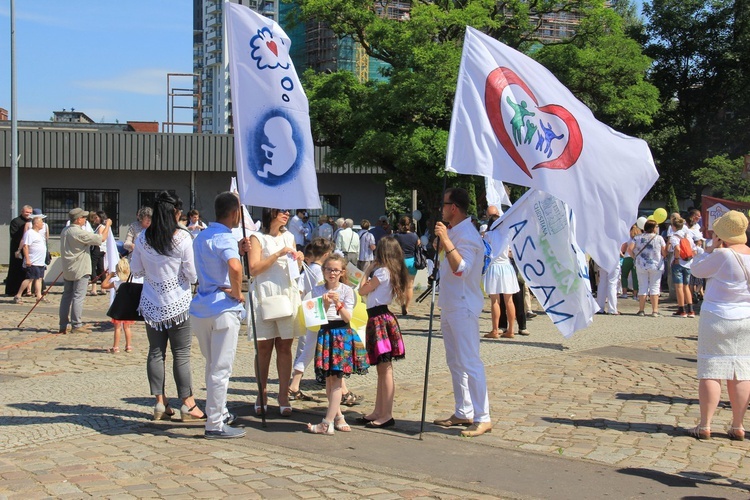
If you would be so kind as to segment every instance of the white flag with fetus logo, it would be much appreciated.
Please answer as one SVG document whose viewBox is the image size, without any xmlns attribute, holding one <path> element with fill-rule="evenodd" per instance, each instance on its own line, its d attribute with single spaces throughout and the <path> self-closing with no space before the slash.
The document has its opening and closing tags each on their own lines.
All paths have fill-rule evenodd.
<svg viewBox="0 0 750 500">
<path fill-rule="evenodd" d="M 472 28 L 467 26 L 458 80 L 447 151 L 446 170 L 466 174 L 473 174 L 542 190 L 562 200 L 572 209 L 577 221 L 577 242 L 603 268 L 612 271 L 617 267 L 621 242 L 629 240 L 629 228 L 636 221 L 638 205 L 659 177 L 646 141 L 624 135 L 599 122 L 588 108 L 582 103 L 543 66 L 525 55 Z"/>
<path fill-rule="evenodd" d="M 236 165 L 240 198 L 243 204 L 272 208 L 300 208 L 317 209 L 321 208 L 317 186 L 308 102 L 289 55 L 290 39 L 276 22 L 260 15 L 245 6 L 225 2 L 224 7 L 227 36 L 234 131 Z"/>
</svg>

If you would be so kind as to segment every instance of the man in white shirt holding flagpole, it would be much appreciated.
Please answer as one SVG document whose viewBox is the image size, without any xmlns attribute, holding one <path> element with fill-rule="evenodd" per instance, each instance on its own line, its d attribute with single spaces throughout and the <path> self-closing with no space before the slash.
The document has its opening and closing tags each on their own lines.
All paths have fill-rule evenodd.
<svg viewBox="0 0 750 500">
<path fill-rule="evenodd" d="M 436 425 L 447 427 L 458 425 L 469 426 L 460 433 L 464 437 L 475 437 L 492 431 L 492 424 L 490 418 L 488 394 L 484 367 L 479 354 L 479 317 L 483 308 L 484 298 L 480 285 L 484 251 L 484 245 L 467 212 L 469 205 L 469 196 L 467 190 L 460 188 L 448 188 L 444 194 L 442 215 L 444 220 L 435 224 L 435 234 L 439 239 L 441 247 L 439 306 L 441 310 L 441 326 L 445 345 L 446 359 L 452 378 L 455 403 L 455 410 L 453 416 L 433 421 Z"/>
</svg>

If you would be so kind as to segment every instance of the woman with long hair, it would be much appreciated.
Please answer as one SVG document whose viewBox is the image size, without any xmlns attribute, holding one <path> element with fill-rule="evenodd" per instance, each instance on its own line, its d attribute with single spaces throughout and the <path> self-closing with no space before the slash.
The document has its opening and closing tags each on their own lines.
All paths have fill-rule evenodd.
<svg viewBox="0 0 750 500">
<path fill-rule="evenodd" d="M 279 384 L 278 399 L 280 416 L 289 417 L 293 411 L 289 401 L 289 385 L 292 369 L 292 345 L 294 338 L 305 333 L 297 317 L 301 300 L 297 280 L 292 278 L 290 266 L 300 266 L 304 256 L 302 252 L 297 251 L 293 235 L 286 230 L 286 225 L 289 219 L 290 210 L 267 208 L 263 210 L 261 232 L 252 235 L 249 256 L 250 273 L 255 278 L 252 286 L 254 306 L 257 313 L 254 326 L 256 331 L 250 333 L 255 334 L 258 341 L 258 372 L 256 376 L 260 379 L 263 392 L 255 402 L 255 412 L 259 415 L 262 403 L 264 413 L 267 406 L 267 384 L 271 358 L 275 349 Z"/>
<path fill-rule="evenodd" d="M 421 244 L 419 238 L 412 230 L 412 222 L 410 216 L 402 216 L 399 221 L 398 226 L 398 232 L 394 233 L 393 237 L 398 241 L 404 255 L 404 260 L 408 274 L 405 290 L 405 300 L 402 304 L 401 309 L 401 315 L 408 315 L 408 309 L 413 297 L 414 279 L 417 273 L 417 270 L 414 264 L 414 260 L 417 249 Z"/>
<path fill-rule="evenodd" d="M 375 406 L 372 412 L 357 419 L 357 423 L 373 428 L 389 427 L 396 424 L 393 415 L 393 407 L 395 391 L 395 383 L 393 375 L 392 361 L 405 358 L 405 349 L 398 321 L 390 312 L 388 306 L 394 299 L 399 302 L 405 301 L 408 274 L 400 246 L 393 237 L 384 237 L 378 243 L 375 250 L 375 259 L 365 272 L 365 277 L 358 291 L 367 298 L 367 309 L 368 321 L 366 327 L 368 363 L 377 367 L 378 379 Z"/>
<path fill-rule="evenodd" d="M 192 335 L 190 324 L 189 308 L 192 299 L 191 286 L 197 279 L 193 256 L 192 237 L 186 229 L 178 227 L 178 220 L 181 213 L 182 201 L 164 190 L 157 198 L 154 204 L 150 225 L 136 238 L 132 255 L 131 270 L 134 276 L 144 278 L 139 310 L 145 321 L 149 348 L 147 360 L 147 371 L 151 392 L 156 398 L 154 420 L 169 420 L 175 413 L 169 405 L 165 392 L 165 368 L 166 348 L 169 343 L 173 358 L 173 372 L 178 394 L 182 401 L 180 416 L 181 421 L 205 420 L 205 415 L 197 406 L 194 399 L 192 389 L 190 358 Z"/>
</svg>

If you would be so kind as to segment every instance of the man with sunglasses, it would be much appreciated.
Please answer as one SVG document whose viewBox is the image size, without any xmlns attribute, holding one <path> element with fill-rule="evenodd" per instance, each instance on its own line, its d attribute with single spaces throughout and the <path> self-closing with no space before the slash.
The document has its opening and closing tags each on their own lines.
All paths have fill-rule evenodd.
<svg viewBox="0 0 750 500">
<path fill-rule="evenodd" d="M 484 244 L 467 211 L 469 206 L 469 193 L 463 188 L 448 188 L 444 194 L 442 214 L 443 222 L 436 222 L 434 235 L 440 239 L 440 291 L 438 304 L 441 309 L 441 327 L 445 344 L 446 360 L 452 377 L 455 405 L 454 414 L 448 418 L 435 420 L 435 424 L 444 427 L 460 425 L 468 427 L 460 433 L 465 437 L 475 437 L 492 431 L 484 366 L 479 354 L 479 317 L 483 309 L 484 297 L 480 285 L 484 254 Z"/>
</svg>

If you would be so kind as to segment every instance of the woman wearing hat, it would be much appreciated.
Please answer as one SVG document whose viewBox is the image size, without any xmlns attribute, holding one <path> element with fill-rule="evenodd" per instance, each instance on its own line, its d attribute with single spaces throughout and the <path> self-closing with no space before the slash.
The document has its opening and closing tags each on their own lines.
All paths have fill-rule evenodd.
<svg viewBox="0 0 750 500">
<path fill-rule="evenodd" d="M 722 380 L 726 380 L 727 388 L 732 409 L 732 421 L 726 433 L 731 440 L 743 440 L 745 435 L 743 424 L 744 416 L 750 401 L 750 282 L 750 249 L 745 244 L 747 240 L 745 232 L 748 226 L 748 219 L 741 212 L 731 211 L 713 222 L 713 243 L 703 254 L 696 256 L 692 265 L 692 273 L 699 278 L 708 278 L 700 316 L 698 336 L 698 363 L 700 424 L 687 433 L 698 439 L 710 439 L 712 418 L 720 400 Z"/>
</svg>

